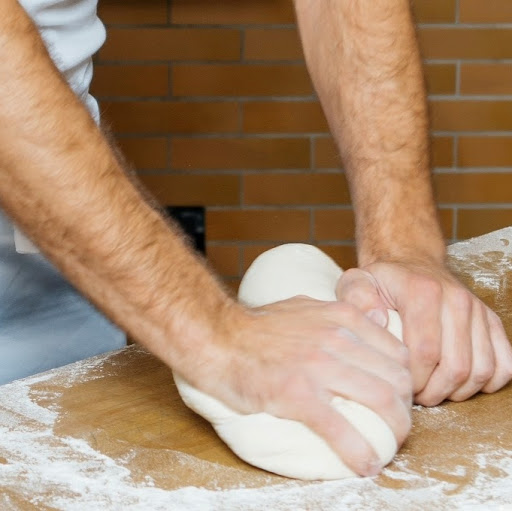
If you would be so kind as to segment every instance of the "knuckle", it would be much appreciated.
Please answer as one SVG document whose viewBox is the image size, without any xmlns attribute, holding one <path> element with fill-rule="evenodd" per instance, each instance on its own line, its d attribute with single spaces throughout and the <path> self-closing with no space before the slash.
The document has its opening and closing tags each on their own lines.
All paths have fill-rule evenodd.
<svg viewBox="0 0 512 511">
<path fill-rule="evenodd" d="M 338 327 L 332 330 L 332 345 L 334 349 L 344 355 L 352 353 L 355 348 L 360 344 L 361 340 L 353 331 L 346 327 Z"/>
<path fill-rule="evenodd" d="M 375 405 L 378 405 L 382 409 L 389 410 L 393 409 L 397 401 L 397 395 L 393 386 L 387 382 L 384 384 L 379 386 L 378 390 L 376 390 L 374 397 L 375 401 Z"/>
<path fill-rule="evenodd" d="M 369 306 L 375 302 L 375 298 L 374 294 L 368 292 L 367 288 L 357 287 L 353 287 L 344 295 L 344 299 L 345 299 L 354 304 L 356 304 L 361 307 L 365 307 Z"/>
<path fill-rule="evenodd" d="M 327 364 L 331 363 L 333 358 L 328 342 L 325 342 L 320 345 L 312 345 L 305 355 L 303 363 L 303 369 L 302 374 L 307 373 L 311 378 L 315 378 L 319 370 L 319 367 L 323 367 Z"/>
<path fill-rule="evenodd" d="M 410 357 L 409 350 L 404 346 L 400 346 L 397 352 L 396 361 L 397 359 L 398 364 L 404 368 L 408 368 L 410 365 Z"/>
<path fill-rule="evenodd" d="M 344 272 L 340 280 L 338 291 L 338 296 L 340 296 L 344 299 L 359 306 L 370 305 L 378 300 L 378 295 L 374 285 L 364 273 L 357 269 L 349 269 Z"/>
<path fill-rule="evenodd" d="M 493 392 L 501 388 L 507 384 L 512 380 L 512 360 L 511 363 L 505 367 L 503 367 L 493 375 L 492 379 L 489 380 L 488 387 L 490 383 L 495 383 L 492 386 L 492 390 L 488 391 L 486 388 L 485 392 Z"/>
<path fill-rule="evenodd" d="M 450 367 L 448 379 L 455 385 L 459 385 L 467 381 L 470 376 L 471 369 L 469 364 L 458 362 Z"/>
<path fill-rule="evenodd" d="M 401 392 L 405 393 L 405 392 L 409 393 L 412 392 L 412 377 L 411 372 L 406 369 L 402 368 L 397 371 L 396 384 L 396 388 Z"/>
<path fill-rule="evenodd" d="M 488 320 L 489 326 L 493 331 L 499 330 L 504 331 L 504 329 L 502 321 L 500 317 L 493 311 L 489 309 L 488 312 Z"/>
<path fill-rule="evenodd" d="M 340 320 L 349 324 L 353 324 L 362 313 L 357 307 L 349 303 L 345 302 L 332 302 L 331 306 L 337 314 Z"/>
<path fill-rule="evenodd" d="M 343 271 L 343 272 L 340 278 L 340 282 L 342 282 L 347 285 L 353 282 L 361 279 L 362 273 L 360 269 L 356 268 L 350 268 L 348 269 Z"/>
<path fill-rule="evenodd" d="M 466 310 L 472 308 L 472 304 L 473 300 L 472 295 L 465 288 L 461 287 L 455 287 L 451 292 L 451 299 L 454 305 L 458 309 Z"/>
<path fill-rule="evenodd" d="M 412 281 L 411 286 L 413 287 L 413 291 L 419 295 L 424 297 L 427 301 L 438 301 L 443 293 L 442 285 L 438 281 L 433 279 L 426 276 L 418 276 Z"/>
<path fill-rule="evenodd" d="M 495 369 L 494 364 L 490 364 L 484 367 L 477 368 L 471 378 L 474 383 L 480 385 L 480 386 L 484 385 L 493 377 Z"/>
<path fill-rule="evenodd" d="M 281 388 L 279 394 L 279 401 L 292 404 L 295 408 L 299 403 L 310 403 L 314 397 L 314 393 L 312 388 L 306 384 L 303 377 L 299 375 L 294 375 L 289 378 Z M 301 408 L 305 408 L 302 405 Z"/>
<path fill-rule="evenodd" d="M 440 343 L 436 342 L 432 340 L 425 339 L 417 346 L 416 350 L 417 354 L 417 358 L 423 363 L 427 365 L 436 365 L 439 361 L 441 357 L 441 348 Z"/>
</svg>

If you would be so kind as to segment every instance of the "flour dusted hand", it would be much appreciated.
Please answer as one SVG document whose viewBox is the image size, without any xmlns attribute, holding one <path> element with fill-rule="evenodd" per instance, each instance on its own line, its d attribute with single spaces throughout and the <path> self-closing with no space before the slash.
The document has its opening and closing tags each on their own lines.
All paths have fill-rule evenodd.
<svg viewBox="0 0 512 511">
<path fill-rule="evenodd" d="M 175 380 L 180 394 L 187 405 L 206 419 L 211 422 L 217 433 L 237 455 L 252 465 L 286 476 L 308 480 L 319 479 L 337 479 L 356 475 L 321 436 L 300 421 L 278 417 L 268 412 L 241 414 L 216 399 L 192 387 L 176 373 Z M 342 271 L 329 257 L 315 247 L 299 244 L 290 244 L 275 248 L 261 255 L 248 270 L 240 286 L 239 300 L 250 307 L 261 307 L 274 302 L 284 301 L 301 294 L 325 302 L 336 302 L 335 288 Z M 348 398 L 354 395 L 350 387 L 358 384 L 369 394 L 376 393 L 377 389 L 354 373 L 353 382 L 344 388 L 333 388 L 330 404 L 365 440 L 377 455 L 381 466 L 387 464 L 397 451 L 398 444 L 393 430 L 384 419 L 367 406 Z M 394 371 L 393 364 L 374 346 L 366 346 L 365 339 L 358 339 L 357 335 L 347 329 L 344 335 L 352 338 L 353 351 L 347 354 L 352 366 L 358 359 L 366 361 L 365 369 L 370 373 L 380 373 L 382 385 L 386 385 L 386 376 Z M 410 427 L 409 416 L 410 401 L 406 397 L 398 400 L 406 418 L 400 440 L 404 439 Z M 397 337 L 401 338 L 401 322 L 395 311 L 389 311 L 389 329 Z M 374 404 L 369 396 L 366 404 Z M 391 414 L 385 418 L 391 423 Z M 265 314 L 265 306 L 260 311 Z"/>
</svg>

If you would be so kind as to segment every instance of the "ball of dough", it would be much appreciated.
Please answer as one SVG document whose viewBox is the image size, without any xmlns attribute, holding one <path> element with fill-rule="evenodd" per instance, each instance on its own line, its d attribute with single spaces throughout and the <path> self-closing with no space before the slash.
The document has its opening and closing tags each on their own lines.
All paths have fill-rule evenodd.
<svg viewBox="0 0 512 511">
<path fill-rule="evenodd" d="M 255 466 L 284 476 L 306 480 L 319 480 L 339 479 L 356 475 L 341 460 L 323 439 L 300 422 L 276 417 L 266 413 L 241 415 L 216 399 L 199 391 L 175 374 L 175 381 L 179 392 L 186 405 L 210 422 L 221 439 L 242 459 Z M 260 255 L 246 272 L 239 289 L 239 300 L 251 307 L 261 306 L 298 295 L 306 295 L 319 300 L 336 301 L 335 288 L 342 271 L 332 259 L 316 247 L 302 244 L 288 244 L 274 248 Z M 332 406 L 354 426 L 373 447 L 384 465 L 390 462 L 397 450 L 396 440 L 391 430 L 384 420 L 374 412 L 358 403 L 336 396 L 331 402 Z M 388 329 L 401 340 L 401 321 L 396 311 L 389 311 Z"/>
</svg>

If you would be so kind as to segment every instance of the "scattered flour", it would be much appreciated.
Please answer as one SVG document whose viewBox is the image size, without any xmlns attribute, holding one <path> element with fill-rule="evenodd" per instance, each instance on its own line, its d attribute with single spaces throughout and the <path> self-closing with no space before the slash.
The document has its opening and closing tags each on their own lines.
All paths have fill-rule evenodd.
<svg viewBox="0 0 512 511">
<path fill-rule="evenodd" d="M 489 251 L 500 251 L 505 254 L 512 255 L 512 227 L 508 227 L 479 237 L 473 238 L 460 242 L 458 242 L 448 247 L 448 253 L 451 255 L 461 256 L 474 255 L 479 255 Z"/>
<path fill-rule="evenodd" d="M 48 374 L 3 386 L 0 396 L 0 487 L 9 489 L 9 495 L 0 493 L 0 509 L 7 511 L 20 509 L 12 497 L 23 498 L 39 509 L 77 510 L 172 511 L 176 510 L 199 511 L 256 511 L 262 510 L 285 511 L 317 510 L 324 511 L 386 509 L 415 511 L 433 509 L 440 511 L 457 509 L 482 510 L 512 510 L 512 501 L 512 451 L 501 449 L 485 453 L 485 445 L 476 457 L 480 470 L 471 484 L 459 489 L 456 481 L 465 475 L 465 467 L 461 464 L 453 470 L 454 483 L 441 480 L 432 466 L 432 475 L 421 474 L 411 467 L 411 457 L 400 453 L 379 479 L 351 479 L 331 482 L 307 483 L 292 481 L 259 488 L 234 487 L 226 490 L 189 487 L 173 490 L 158 488 L 151 476 L 136 482 L 128 466 L 136 451 L 129 452 L 122 458 L 114 459 L 95 450 L 85 440 L 55 435 L 53 428 L 59 417 L 59 410 L 42 407 L 31 398 L 31 385 L 47 381 L 54 374 Z M 175 453 L 176 462 L 195 470 L 213 474 L 234 469 L 199 459 L 185 453 Z M 444 416 L 443 422 L 450 422 L 451 411 L 443 408 L 426 409 L 415 407 L 417 411 L 435 420 Z M 70 385 L 77 374 L 84 378 L 86 364 L 66 376 L 63 381 Z M 386 488 L 386 479 L 400 483 L 398 488 Z M 88 370 L 92 369 L 101 361 L 87 361 Z M 494 508 L 488 500 L 498 502 Z"/>
</svg>

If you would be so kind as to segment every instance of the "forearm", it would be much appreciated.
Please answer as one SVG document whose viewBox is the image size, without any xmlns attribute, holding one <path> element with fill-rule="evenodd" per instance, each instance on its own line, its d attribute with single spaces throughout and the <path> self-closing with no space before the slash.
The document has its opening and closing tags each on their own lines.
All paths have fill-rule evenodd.
<svg viewBox="0 0 512 511">
<path fill-rule="evenodd" d="M 380 259 L 394 260 L 406 257 L 442 260 L 445 252 L 432 192 L 429 160 L 427 111 L 421 63 L 408 0 L 327 0 L 320 2 L 312 0 L 295 0 L 307 64 L 333 134 L 342 156 L 355 209 L 359 265 L 365 265 Z"/>
<path fill-rule="evenodd" d="M 180 368 L 213 338 L 219 335 L 220 321 L 227 320 L 235 306 L 210 273 L 185 245 L 180 235 L 147 203 L 120 167 L 108 144 L 81 103 L 70 90 L 53 65 L 34 27 L 16 1 L 6 0 L 0 23 L 0 76 L 5 77 L 0 84 L 0 200 L 4 208 L 77 287 L 113 320 L 170 365 Z"/>
</svg>

